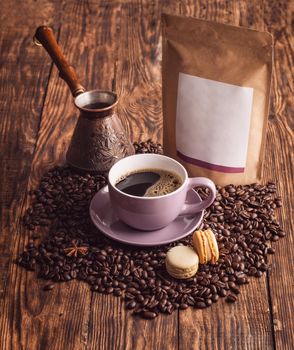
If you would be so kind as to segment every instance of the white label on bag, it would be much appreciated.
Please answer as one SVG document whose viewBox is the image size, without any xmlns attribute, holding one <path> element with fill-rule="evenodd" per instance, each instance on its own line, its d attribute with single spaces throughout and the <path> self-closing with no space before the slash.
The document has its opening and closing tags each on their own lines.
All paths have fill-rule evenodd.
<svg viewBox="0 0 294 350">
<path fill-rule="evenodd" d="M 178 156 L 187 162 L 202 167 L 222 172 L 235 173 L 239 173 L 244 172 L 246 163 L 247 152 L 253 96 L 253 88 L 238 86 L 198 77 L 182 73 L 179 73 L 176 119 L 176 146 Z"/>
</svg>

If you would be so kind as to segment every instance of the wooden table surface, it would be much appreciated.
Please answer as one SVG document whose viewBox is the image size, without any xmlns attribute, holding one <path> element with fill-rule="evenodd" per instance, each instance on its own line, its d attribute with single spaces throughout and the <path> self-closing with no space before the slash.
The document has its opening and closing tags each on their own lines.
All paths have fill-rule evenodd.
<svg viewBox="0 0 294 350">
<path fill-rule="evenodd" d="M 293 194 L 293 135 L 294 113 L 293 108 L 294 2 L 269 0 L 232 1 L 218 0 L 157 1 L 145 0 L 97 1 L 65 0 L 9 0 L 1 2 L 0 21 L 0 112 L 0 163 L 1 169 L 0 188 L 0 347 L 5 350 L 14 349 L 169 349 L 251 349 L 258 350 L 294 348 L 293 313 L 294 308 L 293 281 L 293 229 L 291 225 Z M 40 176 L 55 164 L 62 162 L 77 118 L 69 90 L 59 78 L 57 70 L 43 49 L 32 44 L 32 37 L 36 27 L 41 24 L 52 25 L 69 61 L 76 67 L 80 77 L 88 89 L 99 88 L 116 90 L 120 96 L 119 112 L 125 126 L 135 140 L 151 138 L 159 142 L 162 137 L 161 90 L 161 10 L 175 14 L 182 14 L 271 32 L 275 39 L 275 59 L 263 181 L 275 180 L 284 205 L 278 212 L 279 219 L 288 235 L 276 244 L 276 254 L 270 258 L 271 270 L 260 279 L 252 279 L 249 285 L 243 287 L 237 304 L 229 305 L 221 301 L 206 310 L 189 309 L 169 316 L 161 315 L 153 321 L 139 320 L 130 316 L 118 298 L 90 292 L 89 285 L 75 281 L 59 284 L 49 293 L 43 292 L 44 281 L 37 279 L 35 274 L 17 266 L 13 260 L 25 248 L 29 235 L 19 221 L 29 204 L 27 192 L 37 186 Z"/>
</svg>

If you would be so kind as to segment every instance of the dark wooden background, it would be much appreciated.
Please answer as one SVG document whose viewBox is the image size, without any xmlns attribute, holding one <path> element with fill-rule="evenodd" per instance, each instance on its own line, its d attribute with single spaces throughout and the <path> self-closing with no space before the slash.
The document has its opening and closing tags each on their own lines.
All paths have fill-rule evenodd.
<svg viewBox="0 0 294 350">
<path fill-rule="evenodd" d="M 139 1 L 25 0 L 1 1 L 0 20 L 0 205 L 0 349 L 161 349 L 253 349 L 294 349 L 293 321 L 293 226 L 291 231 L 293 192 L 293 141 L 294 107 L 293 96 L 294 2 L 269 0 L 231 1 L 219 0 L 191 1 Z M 49 293 L 42 290 L 44 282 L 36 279 L 35 275 L 13 264 L 16 255 L 23 250 L 29 236 L 20 223 L 20 218 L 29 204 L 27 193 L 29 189 L 36 187 L 41 174 L 53 165 L 62 161 L 77 118 L 70 94 L 44 50 L 33 45 L 32 39 L 36 26 L 47 23 L 53 27 L 69 61 L 77 68 L 80 77 L 88 89 L 97 88 L 115 89 L 120 95 L 119 112 L 127 129 L 134 140 L 151 138 L 160 142 L 162 135 L 161 93 L 161 26 L 160 17 L 162 11 L 187 15 L 271 32 L 275 39 L 275 59 L 264 171 L 264 182 L 270 179 L 277 182 L 284 206 L 279 212 L 279 218 L 288 236 L 276 244 L 277 252 L 270 260 L 271 270 L 260 279 L 255 279 L 243 289 L 237 304 L 231 305 L 220 302 L 205 310 L 187 310 L 168 316 L 161 315 L 154 321 L 139 320 L 130 316 L 118 298 L 91 293 L 88 285 L 74 281 L 59 285 Z"/>
</svg>

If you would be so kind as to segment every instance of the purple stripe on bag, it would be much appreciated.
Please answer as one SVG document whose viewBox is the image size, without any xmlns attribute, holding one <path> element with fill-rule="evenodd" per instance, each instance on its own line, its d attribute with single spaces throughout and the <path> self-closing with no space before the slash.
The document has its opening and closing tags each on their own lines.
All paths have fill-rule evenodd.
<svg viewBox="0 0 294 350">
<path fill-rule="evenodd" d="M 230 167 L 212 164 L 207 162 L 192 158 L 185 155 L 178 151 L 177 150 L 177 154 L 180 158 L 188 163 L 201 167 L 215 171 L 226 173 L 244 173 L 245 169 L 244 167 Z"/>
</svg>

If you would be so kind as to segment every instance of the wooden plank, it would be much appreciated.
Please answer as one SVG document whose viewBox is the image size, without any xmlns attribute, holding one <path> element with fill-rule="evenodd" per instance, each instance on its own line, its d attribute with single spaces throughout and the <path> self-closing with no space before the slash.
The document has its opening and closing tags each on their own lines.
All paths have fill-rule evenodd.
<svg viewBox="0 0 294 350">
<path fill-rule="evenodd" d="M 250 284 L 241 288 L 241 295 L 238 299 L 238 302 L 232 306 L 220 301 L 210 309 L 202 310 L 188 310 L 180 313 L 180 347 L 184 349 L 268 349 L 274 348 L 268 290 L 267 289 L 266 276 L 261 279 L 251 279 Z M 259 1 L 246 2 L 244 1 L 237 4 L 235 2 L 219 1 L 215 2 L 211 1 L 190 1 L 181 4 L 180 13 L 183 14 L 234 25 L 241 25 L 254 28 L 255 29 L 264 30 L 263 8 Z"/>
<path fill-rule="evenodd" d="M 282 1 L 275 3 L 265 0 L 265 22 L 269 31 L 274 35 L 275 43 L 274 77 L 272 87 L 272 99 L 267 141 L 267 149 L 264 173 L 266 179 L 274 179 L 278 186 L 278 193 L 282 196 L 283 206 L 278 213 L 278 219 L 282 224 L 287 236 L 276 244 L 276 253 L 270 260 L 271 270 L 268 277 L 272 309 L 273 326 L 276 345 L 276 349 L 281 350 L 293 349 L 294 340 L 293 323 L 294 298 L 293 279 L 293 271 L 294 261 L 292 249 L 294 243 L 293 238 L 294 223 L 293 206 L 294 198 L 293 187 L 294 179 L 293 128 L 294 102 L 293 98 L 294 84 L 293 66 L 294 62 L 294 45 L 293 30 L 291 26 L 291 16 L 294 10 L 294 3 L 290 1 Z"/>
<path fill-rule="evenodd" d="M 37 23 L 42 24 L 49 18 L 58 23 L 60 4 L 46 1 L 46 7 L 43 0 L 38 3 L 29 0 L 26 4 L 27 16 L 23 16 L 19 20 L 19 14 L 23 12 L 23 3 L 16 1 L 11 1 L 1 4 L 0 23 L 1 28 L 0 35 L 0 50 L 1 54 L 0 61 L 0 102 L 1 108 L 0 131 L 0 165 L 2 170 L 0 180 L 0 307 L 1 311 L 0 322 L 1 333 L 0 348 L 10 349 L 12 345 L 11 340 L 12 335 L 10 310 L 16 306 L 13 298 L 9 300 L 9 289 L 16 289 L 14 277 L 11 273 L 15 245 L 19 243 L 19 236 L 20 232 L 17 228 L 17 221 L 21 212 L 21 204 L 26 194 L 26 188 L 30 171 L 31 162 L 35 148 L 39 124 L 50 71 L 51 63 L 43 60 L 43 55 L 36 51 L 32 41 L 32 37 Z M 38 19 L 33 13 L 39 13 Z"/>
<path fill-rule="evenodd" d="M 201 310 L 188 309 L 180 312 L 179 318 L 180 322 L 180 349 L 211 349 L 215 350 L 224 349 L 273 349 L 269 308 L 266 296 L 266 277 L 261 277 L 263 278 L 251 280 L 249 284 L 241 287 L 240 291 L 241 293 L 238 297 L 238 301 L 234 304 L 227 304 L 224 300 L 220 300 L 209 308 Z"/>
<path fill-rule="evenodd" d="M 151 350 L 164 349 L 178 349 L 178 339 L 177 316 L 177 312 L 170 316 L 166 315 L 161 315 L 151 321 L 132 316 L 131 313 L 125 310 L 124 303 L 111 295 L 99 295 L 94 292 L 89 323 L 89 341 L 88 348 L 93 350 L 98 349 L 142 349 Z"/>
<path fill-rule="evenodd" d="M 1 329 L 4 333 L 4 343 L 3 348 L 8 349 L 26 348 L 31 349 L 85 349 L 87 342 L 89 313 L 91 305 L 91 294 L 89 285 L 74 281 L 70 283 L 57 285 L 50 293 L 42 291 L 45 282 L 36 279 L 35 273 L 27 272 L 14 264 L 6 266 L 10 279 L 5 292 L 2 311 L 4 315 Z M 60 42 L 63 47 L 67 58 L 77 69 L 82 80 L 89 89 L 94 88 L 111 89 L 115 71 L 115 61 L 112 54 L 116 50 L 114 14 L 117 6 L 111 7 L 106 2 L 102 3 L 71 2 L 66 3 L 60 23 L 62 23 L 60 31 Z M 59 78 L 55 67 L 49 82 L 47 95 L 40 125 L 28 188 L 35 188 L 40 177 L 43 172 L 57 162 L 62 162 L 65 152 L 76 122 L 78 114 L 74 107 L 69 90 Z M 14 227 L 15 235 L 11 256 L 16 257 L 24 248 L 27 234 L 18 222 Z M 42 48 L 33 48 L 44 64 L 50 64 L 50 59 Z M 15 203 L 15 207 L 22 208 L 15 213 L 20 216 L 28 205 L 28 201 L 21 203 Z M 8 226 L 6 235 L 11 232 Z M 34 85 L 32 79 L 29 84 Z M 8 223 L 13 222 L 11 217 Z"/>
<path fill-rule="evenodd" d="M 141 1 L 121 1 L 119 32 L 116 39 L 119 43 L 117 69 L 116 88 L 120 96 L 120 107 L 118 112 L 125 125 L 134 140 L 151 138 L 155 140 L 161 140 L 162 134 L 161 105 L 160 98 L 161 94 L 160 49 L 160 19 L 161 7 L 159 2 Z M 101 296 L 94 294 L 93 298 L 89 334 L 89 349 L 135 349 L 170 350 L 178 348 L 178 316 L 177 311 L 170 316 L 160 315 L 157 319 L 150 321 L 132 317 L 129 312 L 125 311 L 124 306 L 116 301 L 112 296 L 106 296 L 101 304 Z M 173 7 L 166 1 L 165 6 L 172 11 Z"/>
<path fill-rule="evenodd" d="M 133 140 L 152 138 L 155 142 L 161 141 L 162 137 L 161 90 L 161 80 L 160 61 L 161 57 L 160 26 L 160 15 L 161 7 L 160 2 L 148 1 L 122 1 L 122 9 L 120 29 L 120 42 L 118 54 L 118 59 L 116 88 L 120 96 L 120 101 L 118 112 L 122 119 L 123 124 L 130 134 Z M 169 8 L 168 1 L 166 7 Z"/>
</svg>

